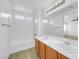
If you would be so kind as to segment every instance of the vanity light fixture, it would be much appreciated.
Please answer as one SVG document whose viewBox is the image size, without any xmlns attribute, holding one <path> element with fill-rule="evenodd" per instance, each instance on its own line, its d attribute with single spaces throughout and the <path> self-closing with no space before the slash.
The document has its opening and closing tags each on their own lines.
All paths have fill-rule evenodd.
<svg viewBox="0 0 79 59">
<path fill-rule="evenodd" d="M 44 20 L 41 22 L 45 23 L 48 23 L 48 20 Z"/>
<path fill-rule="evenodd" d="M 59 0 L 59 2 L 54 5 L 50 7 L 49 8 L 46 12 L 47 14 L 59 7 L 63 5 L 64 3 L 65 5 L 65 0 Z"/>
<path fill-rule="evenodd" d="M 25 17 L 26 20 L 34 20 L 30 17 Z"/>
<path fill-rule="evenodd" d="M 18 15 L 16 15 L 15 18 L 18 19 L 24 19 L 24 16 Z"/>
<path fill-rule="evenodd" d="M 2 18 L 6 18 L 11 17 L 11 15 L 7 13 L 1 13 L 0 15 Z"/>
</svg>

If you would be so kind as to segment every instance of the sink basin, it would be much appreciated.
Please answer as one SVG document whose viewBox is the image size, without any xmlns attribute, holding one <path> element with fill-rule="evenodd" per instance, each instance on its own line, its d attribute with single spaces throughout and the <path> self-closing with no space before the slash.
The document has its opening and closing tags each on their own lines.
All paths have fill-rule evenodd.
<svg viewBox="0 0 79 59">
<path fill-rule="evenodd" d="M 61 40 L 60 40 L 48 39 L 48 42 L 53 43 L 63 43 L 65 41 Z"/>
<path fill-rule="evenodd" d="M 52 45 L 52 44 L 56 44 L 54 45 L 60 48 L 58 49 L 62 49 L 61 50 L 66 52 L 69 53 L 77 53 L 79 51 L 77 50 L 78 48 L 71 44 L 67 42 L 60 40 L 48 40 L 48 43 Z"/>
<path fill-rule="evenodd" d="M 46 41 L 49 45 L 49 46 L 53 47 L 53 46 L 63 51 L 63 52 L 72 53 L 78 53 L 78 49 L 76 45 L 72 44 L 71 45 L 71 41 L 68 40 L 66 40 L 63 38 L 51 37 L 47 37 L 49 38 L 45 39 Z M 72 43 L 73 42 L 75 41 L 72 41 Z M 44 36 L 44 38 L 45 38 L 45 37 Z"/>
<path fill-rule="evenodd" d="M 69 45 L 67 44 L 57 44 L 61 47 L 59 48 L 62 48 L 64 52 L 65 51 L 68 53 L 77 53 L 78 52 L 77 47 L 74 46 L 70 44 Z"/>
</svg>

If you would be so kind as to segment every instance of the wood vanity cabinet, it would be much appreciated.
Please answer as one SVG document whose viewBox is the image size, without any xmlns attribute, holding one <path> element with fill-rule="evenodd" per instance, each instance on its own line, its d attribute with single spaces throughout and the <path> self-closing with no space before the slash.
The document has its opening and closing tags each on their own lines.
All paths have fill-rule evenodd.
<svg viewBox="0 0 79 59">
<path fill-rule="evenodd" d="M 49 47 L 43 43 L 36 39 L 35 40 L 35 48 L 37 53 L 40 58 L 41 59 L 69 59 L 63 55 L 59 53 L 55 50 Z"/>
<path fill-rule="evenodd" d="M 45 44 L 41 42 L 39 42 L 39 55 L 41 59 L 45 59 L 45 55 L 46 53 L 45 48 Z"/>
<path fill-rule="evenodd" d="M 46 59 L 57 59 L 57 52 L 53 49 L 49 48 L 51 47 L 46 46 Z"/>
<path fill-rule="evenodd" d="M 41 59 L 45 59 L 45 44 L 44 44 L 38 40 L 36 38 L 35 40 L 35 49 L 38 55 L 39 55 Z"/>
<path fill-rule="evenodd" d="M 58 54 L 58 59 L 69 59 L 63 55 L 59 53 Z"/>
<path fill-rule="evenodd" d="M 36 38 L 35 40 L 35 49 L 37 54 L 39 54 L 39 42 Z"/>
</svg>

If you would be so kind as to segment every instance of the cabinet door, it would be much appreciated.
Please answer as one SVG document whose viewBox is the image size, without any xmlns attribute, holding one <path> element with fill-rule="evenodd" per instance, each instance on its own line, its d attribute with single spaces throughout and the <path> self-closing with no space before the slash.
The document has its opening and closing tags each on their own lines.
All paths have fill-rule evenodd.
<svg viewBox="0 0 79 59">
<path fill-rule="evenodd" d="M 38 54 L 39 52 L 39 42 L 36 38 L 35 40 L 35 49 Z"/>
<path fill-rule="evenodd" d="M 59 53 L 58 54 L 58 59 L 68 59 L 68 58 Z"/>
<path fill-rule="evenodd" d="M 62 59 L 68 59 L 68 58 L 62 55 Z"/>
<path fill-rule="evenodd" d="M 62 59 L 62 57 L 60 53 L 58 53 L 58 59 Z"/>
<path fill-rule="evenodd" d="M 46 47 L 46 59 L 57 59 L 57 52 L 53 49 L 52 49 L 47 46 Z"/>
<path fill-rule="evenodd" d="M 44 44 L 41 42 L 39 42 L 39 55 L 41 59 L 45 59 L 45 44 Z"/>
</svg>

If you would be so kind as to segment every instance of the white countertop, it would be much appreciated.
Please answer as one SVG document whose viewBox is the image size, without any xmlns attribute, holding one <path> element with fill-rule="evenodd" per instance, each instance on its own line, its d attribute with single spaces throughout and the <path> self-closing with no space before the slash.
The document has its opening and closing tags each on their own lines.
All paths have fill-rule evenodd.
<svg viewBox="0 0 79 59">
<path fill-rule="evenodd" d="M 59 37 L 53 36 L 42 36 L 38 37 L 34 37 L 45 44 L 50 47 L 54 49 L 58 52 L 62 54 L 70 59 L 78 59 L 78 41 L 77 40 L 73 40 Z"/>
</svg>

